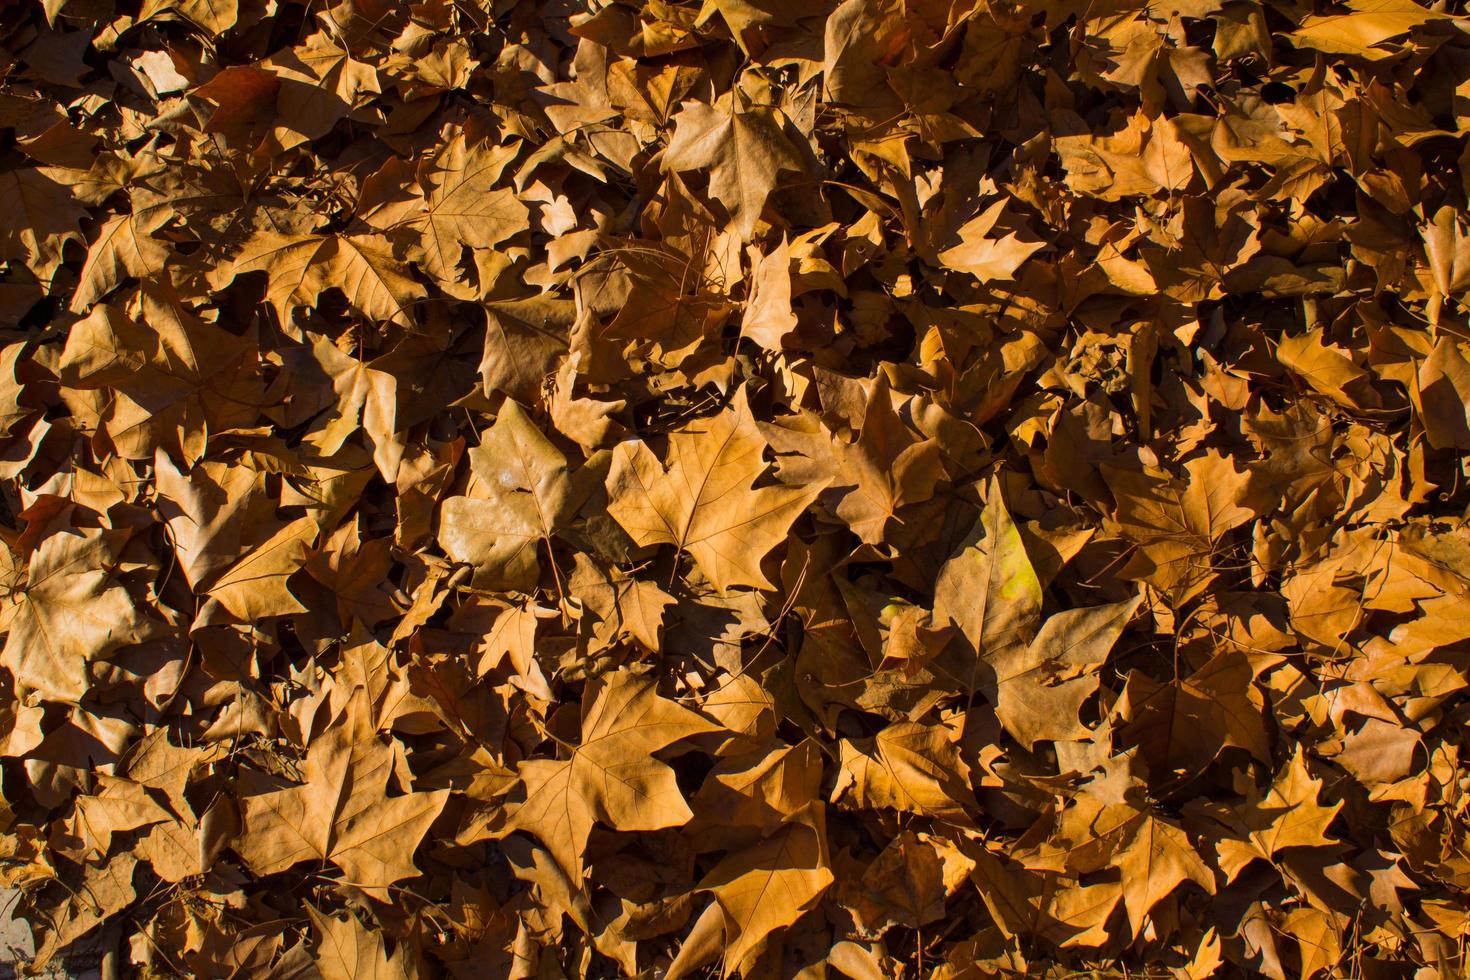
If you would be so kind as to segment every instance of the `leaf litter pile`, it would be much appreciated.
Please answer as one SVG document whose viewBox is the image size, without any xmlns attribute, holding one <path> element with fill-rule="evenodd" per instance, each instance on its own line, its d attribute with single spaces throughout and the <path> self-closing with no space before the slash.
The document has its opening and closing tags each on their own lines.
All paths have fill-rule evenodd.
<svg viewBox="0 0 1470 980">
<path fill-rule="evenodd" d="M 3 13 L 0 326 L 1 550 L 0 864 L 44 963 L 100 936 L 135 975 L 235 977 L 1101 977 L 1461 977 L 1470 930 L 1470 767 L 1461 755 L 1470 714 L 1470 330 L 1469 21 L 1407 0 L 1093 0 L 707 0 L 701 3 L 471 0 L 43 0 Z"/>
</svg>

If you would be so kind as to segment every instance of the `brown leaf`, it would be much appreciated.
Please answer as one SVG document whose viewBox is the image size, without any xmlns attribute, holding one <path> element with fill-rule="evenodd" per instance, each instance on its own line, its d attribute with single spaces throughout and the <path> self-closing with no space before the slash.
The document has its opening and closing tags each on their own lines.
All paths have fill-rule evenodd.
<svg viewBox="0 0 1470 980">
<path fill-rule="evenodd" d="M 724 976 L 740 969 L 747 955 L 777 930 L 790 927 L 798 921 L 834 880 L 828 865 L 824 812 L 816 803 L 755 846 L 729 855 L 706 874 L 698 888 L 712 892 L 725 916 Z"/>
<path fill-rule="evenodd" d="M 294 308 L 316 305 L 319 295 L 328 288 L 339 288 L 353 309 L 368 318 L 413 327 L 413 302 L 426 295 L 425 288 L 410 277 L 406 265 L 394 257 L 388 239 L 381 235 L 315 235 L 293 236 L 263 230 L 248 240 L 230 269 L 231 276 L 264 271 L 268 280 L 267 296 L 283 323 L 289 323 Z"/>
<path fill-rule="evenodd" d="M 68 702 L 79 702 L 91 686 L 89 665 L 125 646 L 143 641 L 152 631 L 147 619 L 111 572 L 117 563 L 118 538 L 101 531 L 53 534 L 40 543 L 27 564 L 25 586 L 9 600 L 3 616 L 8 635 L 0 660 L 22 690 L 36 691 L 45 698 Z"/>
<path fill-rule="evenodd" d="M 662 464 L 645 442 L 625 442 L 616 447 L 607 480 L 610 513 L 639 545 L 670 544 L 690 555 L 716 588 L 724 592 L 735 586 L 773 588 L 760 567 L 762 558 L 785 539 L 792 523 L 820 492 L 821 485 L 753 488 L 752 484 L 767 468 L 762 456 L 766 445 L 742 401 L 715 416 L 692 422 L 670 435 L 667 462 Z"/>
<path fill-rule="evenodd" d="M 841 743 L 841 773 L 832 794 L 832 803 L 845 802 L 864 808 L 889 808 L 930 817 L 963 827 L 973 822 L 968 811 L 975 807 L 965 764 L 943 727 L 904 722 L 888 726 L 871 739 L 845 740 Z"/>
<path fill-rule="evenodd" d="M 741 239 L 750 240 L 781 170 L 803 171 L 803 162 L 783 133 L 776 117 L 767 108 L 737 109 L 733 98 L 723 108 L 699 102 L 685 102 L 674 119 L 675 133 L 664 153 L 662 168 L 680 172 L 708 167 L 710 174 L 710 195 L 724 204 Z"/>
<path fill-rule="evenodd" d="M 622 830 L 653 830 L 681 825 L 692 815 L 675 782 L 674 771 L 651 755 L 681 739 L 717 729 L 697 714 L 659 696 L 655 678 L 620 674 L 605 682 L 597 682 L 584 703 L 580 741 L 565 760 L 528 759 L 518 767 L 525 797 L 506 824 L 507 830 L 524 830 L 541 839 L 574 881 L 582 878 L 584 848 L 595 821 Z"/>
<path fill-rule="evenodd" d="M 332 862 L 356 886 L 385 902 L 392 884 L 420 873 L 412 854 L 448 800 L 448 791 L 414 792 L 390 797 L 385 795 L 392 768 L 392 752 L 372 735 L 341 722 L 313 741 L 307 753 L 303 784 L 242 798 L 243 833 L 234 845 L 238 854 L 258 874 L 273 874 L 302 861 Z"/>
<path fill-rule="evenodd" d="M 1027 643 L 1034 633 L 1041 610 L 1041 587 L 1018 531 L 1005 506 L 998 481 L 993 481 L 988 489 L 983 512 L 957 552 L 942 566 L 934 588 L 934 620 L 955 623 L 980 657 L 967 684 L 974 691 L 980 676 L 980 664 L 1003 656 Z"/>
</svg>

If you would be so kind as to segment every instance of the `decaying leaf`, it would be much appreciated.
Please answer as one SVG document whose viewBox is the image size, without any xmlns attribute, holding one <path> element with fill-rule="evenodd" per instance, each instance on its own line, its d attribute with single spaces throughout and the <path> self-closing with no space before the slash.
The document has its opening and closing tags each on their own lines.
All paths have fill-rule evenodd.
<svg viewBox="0 0 1470 980">
<path fill-rule="evenodd" d="M 0 879 L 34 935 L 37 973 L 78 968 L 76 949 L 116 949 L 117 974 L 157 977 L 849 978 L 853 979 L 1460 977 L 1470 925 L 1466 725 L 1470 707 L 1470 18 L 1459 0 L 1112 2 L 433 0 L 47 0 L 5 6 L 0 48 Z"/>
</svg>

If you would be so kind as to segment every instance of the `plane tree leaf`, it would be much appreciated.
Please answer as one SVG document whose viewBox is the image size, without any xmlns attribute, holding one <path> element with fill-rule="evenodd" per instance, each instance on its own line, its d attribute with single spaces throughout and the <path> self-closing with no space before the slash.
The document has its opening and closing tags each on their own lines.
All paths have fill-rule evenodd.
<svg viewBox="0 0 1470 980">
<path fill-rule="evenodd" d="M 690 423 L 669 435 L 667 457 L 662 463 L 645 441 L 625 442 L 616 447 L 607 480 L 610 513 L 639 545 L 667 544 L 688 555 L 721 592 L 737 586 L 771 589 L 772 584 L 761 569 L 761 560 L 786 537 L 790 526 L 822 489 L 821 485 L 753 487 L 753 483 L 768 469 L 762 454 L 767 446 L 745 407 L 739 405 Z"/>
<path fill-rule="evenodd" d="M 987 3 L 886 0 L 547 3 L 225 0 L 43 0 L 6 5 L 0 55 L 0 882 L 35 943 L 31 973 L 75 972 L 100 935 L 120 975 L 231 977 L 1012 977 L 1445 977 L 1462 973 L 1469 905 L 1470 531 L 1470 23 L 1462 3 L 1392 0 Z"/>
<path fill-rule="evenodd" d="M 591 697 L 585 700 L 581 721 L 581 738 L 564 759 L 531 759 L 520 764 L 517 777 L 525 795 L 505 825 L 508 830 L 524 830 L 542 841 L 573 880 L 582 878 L 584 849 L 594 824 L 600 822 L 620 831 L 651 830 L 679 826 L 693 816 L 676 783 L 674 771 L 653 754 L 683 739 L 718 728 L 694 712 L 658 695 L 656 678 L 620 675 L 595 685 Z"/>
<path fill-rule="evenodd" d="M 116 577 L 119 542 L 116 536 L 98 530 L 52 534 L 40 543 L 26 564 L 24 583 L 16 586 L 3 613 L 7 636 L 0 660 L 18 685 L 48 698 L 66 702 L 80 702 L 91 686 L 89 665 L 123 647 L 143 640 L 152 632 L 148 619 Z"/>
<path fill-rule="evenodd" d="M 415 850 L 447 801 L 448 791 L 409 792 L 390 797 L 385 793 L 393 773 L 393 752 L 371 734 L 345 724 L 334 727 L 312 743 L 305 760 L 303 783 L 246 797 L 241 802 L 243 830 L 234 847 L 248 866 L 268 875 L 303 861 L 330 862 L 356 886 L 384 901 L 391 885 L 420 873 L 413 859 Z"/>
</svg>

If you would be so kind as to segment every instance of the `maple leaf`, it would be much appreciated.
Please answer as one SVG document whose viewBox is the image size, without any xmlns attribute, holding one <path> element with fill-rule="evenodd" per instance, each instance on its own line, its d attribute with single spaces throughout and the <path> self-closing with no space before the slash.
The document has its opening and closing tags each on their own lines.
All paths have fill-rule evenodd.
<svg viewBox="0 0 1470 980">
<path fill-rule="evenodd" d="M 0 212 L 10 216 L 0 234 L 0 249 L 5 258 L 23 260 L 40 281 L 49 282 L 61 264 L 63 248 L 67 241 L 80 238 L 80 223 L 86 212 L 58 178 L 64 175 L 45 167 L 17 167 L 0 174 Z"/>
<path fill-rule="evenodd" d="M 382 933 L 365 928 L 351 913 L 343 917 L 327 915 L 309 905 L 305 908 L 317 937 L 315 964 L 324 980 L 375 980 L 403 976 L 405 972 L 400 949 L 389 957 Z"/>
<path fill-rule="evenodd" d="M 320 293 L 331 287 L 339 288 L 352 308 L 366 317 L 412 327 L 412 303 L 428 294 L 424 287 L 409 276 L 407 267 L 393 256 L 388 238 L 381 235 L 288 235 L 262 230 L 245 243 L 229 271 L 230 276 L 263 271 L 268 277 L 267 297 L 284 323 L 290 323 L 293 308 L 314 305 Z"/>
<path fill-rule="evenodd" d="M 983 512 L 959 549 L 941 568 L 935 586 L 933 616 L 938 623 L 955 623 L 980 657 L 967 684 L 974 691 L 980 675 L 982 661 L 998 659 L 1031 639 L 1041 612 L 1041 587 L 1017 529 L 1004 505 L 998 481 L 991 481 Z"/>
<path fill-rule="evenodd" d="M 1270 760 L 1269 744 L 1262 715 L 1266 700 L 1255 688 L 1255 671 L 1245 654 L 1237 650 L 1223 650 L 1189 677 L 1170 683 L 1158 684 L 1137 673 L 1132 675 L 1116 710 L 1126 721 L 1119 734 L 1131 744 L 1137 744 L 1156 772 L 1192 772 L 1208 764 L 1226 744 L 1244 748 L 1263 761 Z"/>
<path fill-rule="evenodd" d="M 1406 33 L 1432 20 L 1446 18 L 1446 14 L 1423 7 L 1411 0 L 1349 0 L 1350 14 L 1311 15 L 1304 18 L 1295 30 L 1286 34 L 1291 43 L 1331 53 L 1353 55 L 1371 60 L 1391 57 L 1392 51 L 1381 50 L 1378 46 L 1389 39 Z"/>
<path fill-rule="evenodd" d="M 903 722 L 886 727 L 871 739 L 845 740 L 841 743 L 841 774 L 831 796 L 834 803 L 849 799 L 854 806 L 869 808 L 886 807 L 926 816 L 963 826 L 972 822 L 968 811 L 975 806 L 964 764 L 942 727 Z"/>
<path fill-rule="evenodd" d="M 1162 588 L 1179 590 L 1185 595 L 1198 592 L 1210 578 L 1209 557 L 1220 537 L 1254 518 L 1265 507 L 1265 487 L 1252 470 L 1238 470 L 1231 459 L 1213 450 L 1186 463 L 1187 482 L 1183 484 L 1152 474 L 1132 472 L 1103 467 L 1103 474 L 1118 501 L 1117 520 L 1126 533 L 1140 544 L 1138 550 L 1123 572 L 1129 577 L 1144 578 Z"/>
<path fill-rule="evenodd" d="M 307 751 L 304 784 L 244 797 L 240 802 L 244 830 L 234 845 L 236 852 L 258 874 L 274 874 L 302 861 L 332 862 L 356 886 L 382 901 L 388 901 L 388 886 L 420 873 L 412 861 L 415 849 L 448 800 L 448 790 L 385 796 L 393 768 L 393 751 L 369 732 L 344 720 L 313 740 Z"/>
<path fill-rule="evenodd" d="M 241 557 L 209 585 L 207 593 L 243 622 L 251 622 L 267 616 L 285 615 L 305 609 L 287 587 L 287 579 L 304 564 L 308 547 L 318 534 L 317 522 L 309 517 L 302 517 L 278 529 L 266 540 Z"/>
<path fill-rule="evenodd" d="M 798 320 L 792 309 L 792 285 L 790 248 L 784 234 L 779 245 L 766 254 L 754 253 L 749 296 L 741 319 L 741 333 L 767 349 L 775 351 L 782 351 L 783 341 L 797 328 Z"/>
<path fill-rule="evenodd" d="M 642 643 L 647 649 L 657 651 L 662 647 L 661 634 L 667 609 L 676 600 L 655 583 L 628 575 L 615 567 L 602 568 L 593 563 L 587 556 L 579 553 L 575 556 L 576 568 L 567 583 L 569 591 L 578 597 L 597 620 L 594 630 L 598 646 L 607 646 L 620 636 L 630 637 Z"/>
<path fill-rule="evenodd" d="M 150 283 L 139 291 L 133 316 L 105 304 L 97 306 L 69 335 L 58 366 L 65 388 L 87 390 L 109 388 L 116 393 L 101 418 L 116 450 L 131 458 L 151 458 L 160 447 L 191 462 L 206 454 L 209 435 L 252 424 L 266 399 L 255 375 L 255 357 L 247 342 L 193 315 L 170 288 Z"/>
<path fill-rule="evenodd" d="M 987 238 L 1004 211 L 1007 201 L 1000 200 L 961 226 L 957 233 L 962 240 L 961 244 L 940 253 L 939 258 L 946 267 L 970 274 L 983 283 L 1011 279 L 1027 258 L 1046 246 L 1044 241 L 1022 242 L 1013 231 L 1000 238 Z"/>
<path fill-rule="evenodd" d="M 1255 859 L 1274 861 L 1283 849 L 1292 847 L 1331 848 L 1336 843 L 1327 831 L 1343 805 L 1341 801 L 1325 807 L 1318 803 L 1323 781 L 1313 777 L 1307 766 L 1303 748 L 1298 745 L 1290 760 L 1278 771 L 1269 789 L 1264 795 L 1253 791 L 1244 805 L 1230 817 L 1230 825 L 1239 837 L 1224 837 L 1215 844 L 1227 879 L 1233 879 L 1246 864 Z"/>
<path fill-rule="evenodd" d="M 1146 916 L 1161 901 L 1187 880 L 1193 882 L 1210 894 L 1215 892 L 1214 877 L 1181 828 L 1148 811 L 1135 811 L 1127 805 L 1108 808 L 1098 819 L 1097 831 L 1100 837 L 1114 837 L 1120 840 L 1110 859 L 1110 865 L 1118 868 L 1122 875 L 1124 904 L 1135 935 L 1143 929 Z"/>
<path fill-rule="evenodd" d="M 532 422 L 516 402 L 507 400 L 480 445 L 468 454 L 481 496 L 453 497 L 443 503 L 438 539 L 450 557 L 477 565 L 479 579 L 524 588 L 534 587 L 539 562 L 535 551 L 542 542 L 550 549 L 550 540 L 576 503 L 565 457 Z"/>
<path fill-rule="evenodd" d="M 715 587 L 723 592 L 738 585 L 770 590 L 773 586 L 760 569 L 761 560 L 787 536 L 790 526 L 823 489 L 821 482 L 800 487 L 751 487 L 767 466 L 761 455 L 767 445 L 757 429 L 742 396 L 733 407 L 709 418 L 695 421 L 670 434 L 667 467 L 643 441 L 621 443 L 616 447 L 607 480 L 609 512 L 639 545 L 670 544 L 689 554 Z"/>
<path fill-rule="evenodd" d="M 919 437 L 904 424 L 895 410 L 887 383 L 880 377 L 869 398 L 858 437 L 853 443 L 835 442 L 838 464 L 836 493 L 843 493 L 834 511 L 864 541 L 875 545 L 883 541 L 889 521 L 901 521 L 897 513 L 906 506 L 929 500 L 942 474 L 939 440 Z M 848 484 L 854 488 L 843 492 Z"/>
<path fill-rule="evenodd" d="M 760 106 L 741 111 L 735 107 L 735 95 L 721 107 L 693 101 L 684 103 L 674 120 L 676 130 L 663 155 L 663 169 L 680 172 L 708 168 L 710 172 L 710 194 L 726 206 L 740 239 L 750 241 L 770 193 L 774 190 L 781 170 L 802 171 L 805 167 L 771 110 Z"/>
<path fill-rule="evenodd" d="M 608 679 L 592 682 L 582 702 L 581 739 L 564 760 L 531 759 L 521 763 L 517 771 L 525 796 L 508 820 L 505 829 L 528 831 L 543 842 L 574 882 L 582 878 L 585 844 L 595 822 L 600 821 L 618 830 L 653 830 L 679 826 L 693 816 L 676 783 L 674 771 L 652 754 L 686 737 L 717 730 L 714 724 L 658 694 L 656 678 L 619 673 Z"/>
<path fill-rule="evenodd" d="M 20 687 L 56 701 L 79 702 L 90 688 L 89 665 L 126 645 L 142 642 L 152 631 L 149 622 L 114 575 L 120 544 L 115 534 L 95 530 L 86 532 L 52 534 L 41 541 L 27 563 L 25 586 L 9 599 L 2 617 L 8 634 L 0 659 Z"/>
<path fill-rule="evenodd" d="M 1005 728 L 1030 750 L 1039 740 L 1078 739 L 1088 735 L 1077 717 L 1083 702 L 1099 689 L 1100 679 L 1096 672 L 1141 602 L 1136 598 L 1118 603 L 1063 611 L 1049 617 L 1027 647 L 1009 647 L 988 661 L 986 669 L 995 675 L 986 681 L 986 693 L 995 701 L 997 713 Z"/>
<path fill-rule="evenodd" d="M 776 930 L 792 926 L 835 879 L 828 865 L 824 812 L 819 804 L 812 804 L 804 811 L 795 815 L 771 836 L 750 848 L 730 854 L 704 877 L 698 888 L 712 892 L 724 915 L 726 941 L 723 972 L 726 976 L 740 968 L 748 954 Z"/>
<path fill-rule="evenodd" d="M 504 169 L 517 155 L 519 146 L 488 147 L 483 143 L 470 147 L 460 134 L 431 161 L 425 161 L 420 170 L 425 186 L 421 211 L 395 222 L 390 231 L 413 233 L 415 242 L 411 257 L 431 276 L 443 282 L 454 283 L 463 276 L 456 270 L 463 247 L 490 248 L 528 228 L 529 211 L 511 188 L 497 187 Z"/>
<path fill-rule="evenodd" d="M 80 281 L 71 305 L 72 312 L 83 312 L 120 285 L 127 278 L 152 278 L 161 273 L 168 254 L 166 244 L 151 237 L 168 216 L 155 211 L 148 220 L 135 214 L 119 215 L 104 224 L 89 248 L 88 255 L 79 275 Z"/>
</svg>

